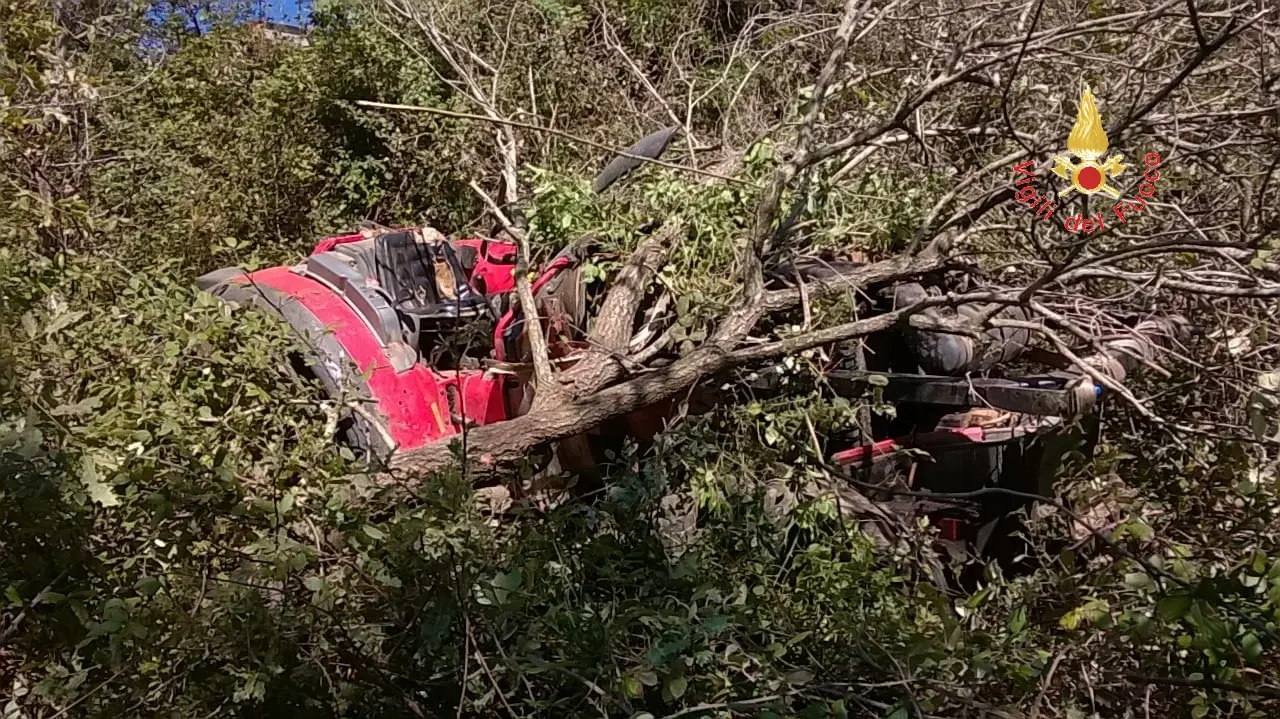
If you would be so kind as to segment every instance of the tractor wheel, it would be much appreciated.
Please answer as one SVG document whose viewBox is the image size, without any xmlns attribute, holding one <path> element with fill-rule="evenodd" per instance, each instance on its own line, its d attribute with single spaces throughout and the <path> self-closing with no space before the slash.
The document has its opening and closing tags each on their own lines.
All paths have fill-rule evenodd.
<svg viewBox="0 0 1280 719">
<path fill-rule="evenodd" d="M 332 400 L 340 402 L 354 394 L 358 397 L 368 395 L 367 389 L 339 344 L 309 312 L 285 296 L 259 285 L 225 282 L 234 274 L 221 270 L 197 279 L 197 285 L 222 300 L 239 305 L 251 305 L 278 318 L 293 330 L 308 350 L 291 352 L 284 363 L 285 372 L 302 381 L 318 381 Z M 371 465 L 386 460 L 392 449 L 385 440 L 385 428 L 376 425 L 376 409 L 360 412 L 349 405 L 339 407 L 334 437 L 335 442 L 350 448 L 361 461 Z M 343 376 L 350 378 L 346 392 L 340 380 Z"/>
</svg>

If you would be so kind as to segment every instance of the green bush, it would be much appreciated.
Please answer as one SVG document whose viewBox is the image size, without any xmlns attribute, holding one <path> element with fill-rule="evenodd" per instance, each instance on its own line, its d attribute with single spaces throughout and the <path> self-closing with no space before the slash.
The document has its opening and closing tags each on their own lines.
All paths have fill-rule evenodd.
<svg viewBox="0 0 1280 719">
<path fill-rule="evenodd" d="M 67 254 L 54 259 L 3 249 L 0 260 L 7 326 L 15 328 L 5 359 L 0 530 L 6 602 L 23 620 L 6 628 L 23 663 L 14 686 L 59 705 L 112 677 L 88 706 L 119 710 L 153 692 L 160 697 L 184 677 L 201 676 L 206 686 L 173 694 L 195 704 L 250 687 L 249 677 L 267 676 L 296 650 L 298 624 L 265 622 L 272 613 L 293 611 L 273 596 L 315 560 L 308 537 L 300 541 L 285 529 L 295 510 L 343 471 L 343 463 L 323 434 L 325 415 L 313 390 L 292 379 L 280 361 L 287 339 L 278 325 L 265 316 L 219 303 L 165 272 L 133 274 L 116 263 Z"/>
</svg>

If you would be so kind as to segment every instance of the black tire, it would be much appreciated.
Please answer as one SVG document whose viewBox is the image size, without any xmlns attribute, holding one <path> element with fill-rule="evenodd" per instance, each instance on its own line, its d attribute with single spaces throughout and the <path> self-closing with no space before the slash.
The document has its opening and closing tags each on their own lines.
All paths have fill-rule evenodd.
<svg viewBox="0 0 1280 719">
<path fill-rule="evenodd" d="M 240 305 L 250 305 L 265 311 L 283 321 L 308 349 L 290 353 L 284 364 L 286 371 L 303 381 L 318 381 L 330 398 L 339 402 L 344 396 L 343 385 L 330 367 L 330 363 L 338 364 L 341 374 L 351 378 L 351 388 L 361 396 L 368 396 L 368 390 L 350 359 L 337 341 L 309 311 L 286 296 L 260 285 L 224 282 L 240 273 L 227 273 L 221 270 L 199 278 L 197 285 L 208 284 L 207 279 L 223 273 L 220 283 L 201 287 L 222 300 Z M 362 461 L 371 465 L 386 459 L 393 449 L 383 438 L 384 432 L 365 417 L 347 406 L 339 410 L 335 441 L 350 448 Z"/>
</svg>

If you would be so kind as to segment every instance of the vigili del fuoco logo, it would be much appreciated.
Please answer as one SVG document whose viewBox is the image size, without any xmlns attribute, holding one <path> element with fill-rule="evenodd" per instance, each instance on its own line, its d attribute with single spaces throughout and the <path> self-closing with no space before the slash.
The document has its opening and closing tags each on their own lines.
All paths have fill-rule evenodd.
<svg viewBox="0 0 1280 719">
<path fill-rule="evenodd" d="M 1123 163 L 1124 156 L 1118 153 L 1108 154 L 1109 143 L 1093 93 L 1086 84 L 1079 106 L 1076 120 L 1067 139 L 1068 156 L 1056 155 L 1052 172 L 1071 184 L 1055 196 L 1049 191 L 1037 191 L 1034 171 L 1035 159 L 1027 159 L 1012 168 L 1018 177 L 1015 183 L 1015 200 L 1025 206 L 1044 222 L 1050 221 L 1058 207 L 1057 198 L 1079 193 L 1086 196 L 1100 193 L 1119 200 L 1110 210 L 1122 225 L 1133 214 L 1147 209 L 1147 199 L 1154 196 L 1160 158 L 1157 153 L 1148 153 L 1144 158 L 1143 182 L 1132 199 L 1121 199 L 1121 192 L 1111 183 L 1131 168 Z M 1091 233 L 1105 229 L 1104 212 L 1100 211 L 1092 217 L 1079 214 L 1062 219 L 1064 228 L 1071 232 Z"/>
</svg>

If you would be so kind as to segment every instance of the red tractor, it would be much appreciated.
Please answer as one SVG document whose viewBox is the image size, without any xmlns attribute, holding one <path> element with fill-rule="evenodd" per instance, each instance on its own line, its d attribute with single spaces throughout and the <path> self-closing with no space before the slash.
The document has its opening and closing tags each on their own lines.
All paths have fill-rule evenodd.
<svg viewBox="0 0 1280 719">
<path fill-rule="evenodd" d="M 382 458 L 392 451 L 406 451 L 458 434 L 465 428 L 509 420 L 528 408 L 524 384 L 511 366 L 520 352 L 524 317 L 514 296 L 517 247 L 513 242 L 484 238 L 448 239 L 431 228 L 370 229 L 321 240 L 300 264 L 247 272 L 234 268 L 219 269 L 197 278 L 197 286 L 229 301 L 251 301 L 278 313 L 307 344 L 308 354 L 295 369 L 318 379 L 339 399 L 354 391 L 340 439 Z M 580 271 L 582 251 L 571 246 L 547 263 L 532 285 L 541 311 L 550 309 L 553 316 L 543 318 L 552 329 L 565 327 L 583 314 Z M 599 193 L 640 163 L 634 156 L 659 157 L 678 128 L 671 127 L 642 139 L 607 166 L 594 183 Z M 471 334 L 471 342 L 459 352 L 455 340 L 461 334 Z M 480 327 L 488 337 L 474 337 Z"/>
<path fill-rule="evenodd" d="M 322 239 L 299 265 L 274 267 L 247 273 L 234 269 L 217 270 L 198 278 L 197 286 L 229 301 L 251 300 L 277 311 L 308 345 L 307 370 L 336 395 L 352 390 L 373 403 L 367 407 L 356 406 L 344 429 L 346 441 L 378 455 L 414 449 L 461 432 L 466 425 L 485 425 L 515 417 L 523 397 L 520 385 L 500 369 L 516 352 L 524 321 L 517 303 L 511 302 L 517 249 L 513 243 L 477 237 L 450 241 L 426 227 L 381 232 L 365 232 Z M 441 339 L 463 323 L 479 323 L 487 319 L 492 323 L 491 342 L 477 353 L 452 357 Z M 533 284 L 534 292 L 541 294 L 551 282 L 575 266 L 566 255 L 551 262 Z"/>
<path fill-rule="evenodd" d="M 343 441 L 380 457 L 456 436 L 468 427 L 500 423 L 528 410 L 522 338 L 525 319 L 514 294 L 517 248 L 513 242 L 478 237 L 450 240 L 430 228 L 371 229 L 321 240 L 299 264 L 246 272 L 229 267 L 199 277 L 197 286 L 229 301 L 251 301 L 274 311 L 301 336 L 309 349 L 296 368 L 317 378 L 350 409 L 341 427 Z M 830 389 L 850 397 L 874 390 L 897 407 L 896 417 L 876 417 L 871 433 L 823 438 L 831 465 L 844 468 L 864 490 L 894 481 L 910 490 L 880 496 L 904 520 L 927 514 L 947 542 L 983 544 L 993 525 L 1028 503 L 1028 495 L 1047 494 L 1063 454 L 1096 432 L 1095 404 L 1102 391 L 1077 368 L 1036 377 L 997 376 L 1029 346 L 1029 336 L 992 335 L 997 350 L 976 358 L 950 335 L 890 331 L 869 339 L 877 346 L 870 370 L 856 371 L 839 359 L 824 379 Z M 543 266 L 531 285 L 549 336 L 561 338 L 552 351 L 572 348 L 577 321 L 585 312 L 580 248 L 568 248 Z M 909 301 L 924 288 L 911 284 L 885 288 L 889 303 Z M 616 162 L 596 181 L 597 192 L 621 175 Z M 797 262 L 771 274 L 775 283 L 804 268 Z M 1138 343 L 1116 356 L 1150 355 L 1150 344 Z M 650 137 L 633 147 L 631 151 L 656 156 Z M 1085 431 L 1065 431 L 1073 419 L 1083 419 Z M 906 448 L 925 450 L 936 458 L 927 462 Z M 1146 331 L 1161 332 L 1162 322 L 1146 320 Z M 976 490 L 995 487 L 1009 491 L 984 494 Z M 774 389 L 757 381 L 756 394 Z M 832 270 L 828 263 L 816 263 L 817 272 Z M 1134 365 L 1125 359 L 1120 374 Z"/>
</svg>

